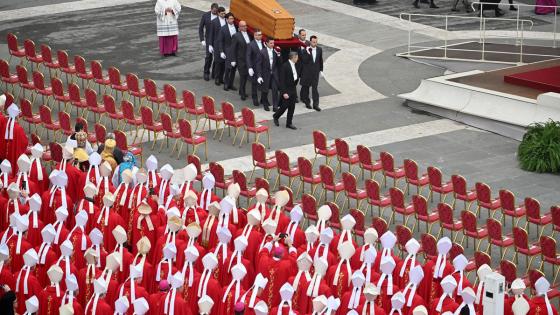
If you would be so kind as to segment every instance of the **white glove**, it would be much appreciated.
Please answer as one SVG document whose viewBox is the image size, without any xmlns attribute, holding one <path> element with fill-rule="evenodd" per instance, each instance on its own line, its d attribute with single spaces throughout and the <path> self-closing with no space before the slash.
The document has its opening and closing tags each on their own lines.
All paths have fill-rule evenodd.
<svg viewBox="0 0 560 315">
<path fill-rule="evenodd" d="M 202 42 L 201 40 L 201 44 L 204 48 L 206 46 L 206 42 L 203 40 Z"/>
<path fill-rule="evenodd" d="M 220 57 L 223 59 L 226 59 L 226 57 L 225 53 L 221 52 L 223 53 L 220 53 Z"/>
<path fill-rule="evenodd" d="M 324 77 L 323 71 L 320 71 L 320 76 L 323 77 Z"/>
<path fill-rule="evenodd" d="M 234 67 L 236 66 L 236 62 L 231 62 L 231 66 Z"/>
<path fill-rule="evenodd" d="M 265 81 L 261 78 L 263 77 L 259 77 L 257 80 L 258 84 L 261 84 Z"/>
<path fill-rule="evenodd" d="M 211 45 L 209 45 L 208 49 L 209 53 L 213 53 L 214 51 L 213 46 Z"/>
<path fill-rule="evenodd" d="M 254 74 L 254 70 L 251 68 L 248 69 L 249 76 L 251 76 L 251 78 Z"/>
</svg>

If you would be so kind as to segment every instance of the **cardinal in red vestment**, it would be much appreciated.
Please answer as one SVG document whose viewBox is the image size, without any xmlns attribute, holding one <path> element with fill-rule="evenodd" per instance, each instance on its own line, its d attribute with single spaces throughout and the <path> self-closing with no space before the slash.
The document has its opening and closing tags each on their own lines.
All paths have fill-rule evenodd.
<svg viewBox="0 0 560 315">
<path fill-rule="evenodd" d="M 270 310 L 280 302 L 279 290 L 284 283 L 288 282 L 289 278 L 297 273 L 297 251 L 292 245 L 291 240 L 285 240 L 286 244 L 290 248 L 288 254 L 286 252 L 284 244 L 276 244 L 280 241 L 273 241 L 266 244 L 259 254 L 259 259 L 258 270 L 269 280 L 264 290 L 264 296 L 260 296 L 267 304 Z"/>
<path fill-rule="evenodd" d="M 103 206 L 96 221 L 95 227 L 99 229 L 103 233 L 104 245 L 105 249 L 111 249 L 116 247 L 116 242 L 112 236 L 112 231 L 118 226 L 125 227 L 126 225 L 122 217 L 113 211 L 112 212 L 112 207 L 115 201 L 115 198 L 113 194 L 109 192 L 104 195 L 103 200 Z"/>
<path fill-rule="evenodd" d="M 441 287 L 443 292 L 441 296 L 434 298 L 429 306 L 429 314 L 442 314 L 446 312 L 453 312 L 459 306 L 456 302 L 453 297 L 457 286 L 457 283 L 455 279 L 452 275 L 448 275 L 441 280 Z"/>
<path fill-rule="evenodd" d="M 41 198 L 39 194 L 35 194 L 29 198 L 27 202 L 29 209 L 29 226 L 27 235 L 27 239 L 30 244 L 35 247 L 40 245 L 42 241 L 41 238 L 41 232 L 44 227 L 44 223 L 39 218 L 39 213 L 41 208 L 42 202 Z"/>
<path fill-rule="evenodd" d="M 61 207 L 68 209 L 74 205 L 73 201 L 66 192 L 66 187 L 68 183 L 68 176 L 64 172 L 57 170 L 52 170 L 49 176 L 52 186 L 50 190 L 43 193 L 42 198 L 41 218 L 44 224 L 55 223 L 55 210 Z"/>
<path fill-rule="evenodd" d="M 355 254 L 355 248 L 351 241 L 346 241 L 338 247 L 339 258 L 339 262 L 335 265 L 330 266 L 327 271 L 326 278 L 328 283 L 332 285 L 333 291 L 335 297 L 342 298 L 343 294 L 349 290 L 351 281 L 352 271 L 350 262 L 350 258 Z"/>
<path fill-rule="evenodd" d="M 184 278 L 181 272 L 176 272 L 170 279 L 171 289 L 166 295 L 161 297 L 159 303 L 156 315 L 157 314 L 176 315 L 189 315 L 193 314 L 186 301 L 182 298 L 181 293 L 182 288 L 184 284 Z"/>
<path fill-rule="evenodd" d="M 423 299 L 417 292 L 418 287 L 422 280 L 424 276 L 422 266 L 418 265 L 410 269 L 409 276 L 409 281 L 404 287 L 401 291 L 404 297 L 405 302 L 401 309 L 403 314 L 413 315 L 413 311 L 416 307 L 421 306 L 427 307 Z"/>
<path fill-rule="evenodd" d="M 293 304 L 293 308 L 301 311 L 301 313 L 305 314 L 299 303 L 301 295 L 305 295 L 307 293 L 303 291 L 303 287 L 307 287 L 312 278 L 309 271 L 313 263 L 312 259 L 307 252 L 303 252 L 297 259 L 297 264 L 298 270 L 295 276 L 290 277 L 288 281 L 295 290 L 295 294 L 292 298 Z"/>
<path fill-rule="evenodd" d="M 244 251 L 244 257 L 253 265 L 260 251 L 260 246 L 263 238 L 263 234 L 259 230 L 259 225 L 261 221 L 261 216 L 258 210 L 255 209 L 248 212 L 247 216 L 248 224 L 242 229 L 238 229 L 236 237 L 240 236 L 244 236 L 247 240 L 247 245 Z"/>
<path fill-rule="evenodd" d="M 535 287 L 536 295 L 531 298 L 530 303 L 532 307 L 528 314 L 529 315 L 558 315 L 558 312 L 555 306 L 551 304 L 549 300 L 547 295 L 551 285 L 546 279 L 545 277 L 540 277 L 535 283 Z"/>
<path fill-rule="evenodd" d="M 434 300 L 442 294 L 440 283 L 442 279 L 453 272 L 453 267 L 446 258 L 452 245 L 451 239 L 444 237 L 437 242 L 438 255 L 437 258 L 429 260 L 424 264 L 424 279 L 419 288 L 419 293 L 424 299 L 427 305 L 431 305 L 433 300 Z"/>
<path fill-rule="evenodd" d="M 30 243 L 26 239 L 27 230 L 29 225 L 29 221 L 27 215 L 20 215 L 14 214 L 9 218 L 14 220 L 15 232 L 8 237 L 5 241 L 9 249 L 9 255 L 11 258 L 10 262 L 10 266 L 11 270 L 15 273 L 21 270 L 24 265 L 25 261 L 25 255 L 22 255 L 27 252 L 31 249 L 33 249 Z"/>
<path fill-rule="evenodd" d="M 40 308 L 39 314 L 44 315 L 54 315 L 58 314 L 58 310 L 61 305 L 62 298 L 64 294 L 64 290 L 61 290 L 60 283 L 63 277 L 63 270 L 59 266 L 53 265 L 47 272 L 50 283 L 38 296 Z"/>
<path fill-rule="evenodd" d="M 46 168 L 42 164 L 42 157 L 44 153 L 44 146 L 38 143 L 31 147 L 31 153 L 32 157 L 31 160 L 31 164 L 29 172 L 29 179 L 37 184 L 39 190 L 39 194 L 41 194 L 46 191 L 47 191 L 49 187 L 49 183 L 48 176 Z"/>
<path fill-rule="evenodd" d="M 113 211 L 120 215 L 126 223 L 130 222 L 134 215 L 133 208 L 128 208 L 129 200 L 131 196 L 133 176 L 130 169 L 125 169 L 121 174 L 122 181 L 117 187 L 114 192 L 115 198 L 115 203 L 113 206 Z M 132 229 L 128 228 L 129 233 L 128 237 L 131 238 L 130 232 Z M 129 227 L 130 223 L 126 226 Z"/>
<path fill-rule="evenodd" d="M 321 295 L 327 296 L 331 296 L 332 292 L 331 288 L 324 279 L 326 272 L 328 268 L 328 262 L 324 257 L 320 257 L 314 260 L 314 273 L 312 278 L 309 283 L 301 282 L 300 286 L 297 290 L 302 290 L 298 304 L 299 304 L 299 311 L 303 313 L 310 313 L 312 310 L 312 304 L 313 299 Z"/>
<path fill-rule="evenodd" d="M 105 194 L 111 193 L 116 201 L 116 199 L 113 194 L 115 190 L 115 188 L 111 180 L 112 173 L 112 169 L 110 164 L 105 160 L 99 167 L 101 177 L 97 185 L 98 192 L 95 200 L 97 204 L 101 204 L 104 199 Z"/>
<path fill-rule="evenodd" d="M 184 221 L 186 226 L 194 222 L 200 225 L 205 221 L 207 217 L 207 213 L 202 208 L 198 207 L 197 202 L 198 198 L 195 192 L 190 190 L 184 194 L 184 207 L 180 208 L 181 217 Z"/>
<path fill-rule="evenodd" d="M 103 278 L 99 278 L 93 281 L 94 289 L 94 293 L 91 298 L 87 303 L 85 307 L 85 315 L 106 315 L 112 313 L 112 308 L 106 299 L 108 284 Z"/>
<path fill-rule="evenodd" d="M 405 259 L 397 263 L 395 276 L 397 280 L 396 281 L 399 287 L 404 288 L 409 282 L 409 273 L 412 268 L 420 264 L 417 259 L 417 254 L 421 246 L 419 242 L 416 239 L 412 238 L 405 244 L 405 248 L 408 254 Z"/>
<path fill-rule="evenodd" d="M 203 190 L 198 197 L 199 207 L 204 210 L 209 212 L 211 211 L 210 206 L 213 202 L 220 203 L 220 198 L 213 193 L 215 183 L 215 179 L 213 175 L 209 172 L 204 175 L 202 180 Z"/>
<path fill-rule="evenodd" d="M 8 117 L 7 121 L 0 127 L 0 160 L 8 160 L 15 169 L 11 170 L 15 173 L 18 171 L 17 160 L 20 156 L 26 152 L 28 145 L 28 139 L 23 127 L 21 127 L 17 120 L 20 113 L 19 107 L 15 104 L 11 104 L 7 109 Z M 20 304 L 25 303 L 22 300 Z"/>
<path fill-rule="evenodd" d="M 91 241 L 86 233 L 85 229 L 87 224 L 88 218 L 88 213 L 84 210 L 80 210 L 75 217 L 75 225 L 70 231 L 67 237 L 67 239 L 71 241 L 75 249 L 72 258 L 74 265 L 79 269 L 83 268 L 86 264 L 85 260 L 84 255 L 85 250 L 91 246 Z"/>
<path fill-rule="evenodd" d="M 143 237 L 147 238 L 151 244 L 156 244 L 157 240 L 157 234 L 156 236 L 157 229 L 166 221 L 162 222 L 160 221 L 160 217 L 157 212 L 153 211 L 152 207 L 144 200 L 138 207 L 134 214 L 132 221 L 134 223 L 128 228 L 129 234 L 131 230 L 131 243 L 135 244 Z"/>
<path fill-rule="evenodd" d="M 93 281 L 101 276 L 102 270 L 97 265 L 99 260 L 99 256 L 94 249 L 90 248 L 86 250 L 84 255 L 86 262 L 86 266 L 79 270 L 77 276 L 77 280 L 80 288 L 78 296 L 76 298 L 79 300 L 80 304 L 85 305 L 90 299 L 94 293 Z"/>
<path fill-rule="evenodd" d="M 256 315 L 255 308 L 257 308 L 259 304 L 263 303 L 267 304 L 262 300 L 266 298 L 267 293 L 263 290 L 267 285 L 268 281 L 269 280 L 259 273 L 255 278 L 253 285 L 242 295 L 238 302 L 241 302 L 244 306 L 244 314 L 251 315 Z"/>
<path fill-rule="evenodd" d="M 221 295 L 222 297 L 220 301 L 221 303 L 218 313 L 220 315 L 225 315 L 234 314 L 234 306 L 241 297 L 246 291 L 246 287 L 242 283 L 244 277 L 246 276 L 247 272 L 243 264 L 236 264 L 231 268 L 232 280 L 228 285 L 224 285 L 222 291 Z"/>
<path fill-rule="evenodd" d="M 18 302 L 17 311 L 22 315 L 25 311 L 25 301 L 29 298 L 33 296 L 39 296 L 39 295 L 43 289 L 39 282 L 34 274 L 35 269 L 38 259 L 37 252 L 33 249 L 28 249 L 23 256 L 24 264 L 22 268 L 17 272 L 15 290 Z"/>
<path fill-rule="evenodd" d="M 510 295 L 505 296 L 504 300 L 504 315 L 514 315 L 513 310 L 513 304 L 517 302 L 520 308 L 522 303 L 529 308 L 528 309 L 534 308 L 529 304 L 529 299 L 524 293 L 526 286 L 523 280 L 518 278 L 512 282 L 510 287 L 511 291 Z M 524 299 L 526 301 L 520 301 Z"/>
<path fill-rule="evenodd" d="M 204 266 L 204 270 L 200 276 L 199 282 L 195 285 L 196 295 L 195 300 L 199 300 L 202 296 L 207 295 L 214 301 L 216 301 L 216 304 L 220 303 L 222 296 L 222 286 L 213 275 L 218 265 L 218 260 L 215 254 L 210 252 L 203 257 L 202 261 Z M 214 307 L 210 315 L 219 315 L 219 307 Z"/>
</svg>

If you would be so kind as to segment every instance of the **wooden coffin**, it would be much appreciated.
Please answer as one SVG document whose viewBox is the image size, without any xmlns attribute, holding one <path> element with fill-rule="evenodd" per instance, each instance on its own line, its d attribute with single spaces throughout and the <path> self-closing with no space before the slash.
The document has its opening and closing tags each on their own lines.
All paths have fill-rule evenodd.
<svg viewBox="0 0 560 315">
<path fill-rule="evenodd" d="M 275 0 L 231 0 L 230 7 L 231 12 L 235 15 L 236 19 L 246 21 L 251 28 L 257 28 L 261 29 L 262 33 L 267 36 L 271 36 L 277 39 L 292 39 L 295 25 L 295 18 Z"/>
</svg>

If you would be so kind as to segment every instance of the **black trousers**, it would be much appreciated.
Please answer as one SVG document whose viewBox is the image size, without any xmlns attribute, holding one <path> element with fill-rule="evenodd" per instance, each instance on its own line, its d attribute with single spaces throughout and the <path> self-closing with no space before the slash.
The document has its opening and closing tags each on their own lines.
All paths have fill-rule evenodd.
<svg viewBox="0 0 560 315">
<path fill-rule="evenodd" d="M 260 88 L 258 83 L 257 80 L 256 75 L 253 75 L 253 77 L 250 77 L 251 85 L 251 95 L 253 102 L 254 106 L 259 106 L 259 103 L 258 92 Z"/>
<path fill-rule="evenodd" d="M 244 72 L 240 71 L 239 72 L 240 81 L 239 84 L 239 95 L 247 95 L 246 92 L 246 85 L 248 78 L 248 74 L 245 70 Z"/>
<path fill-rule="evenodd" d="M 208 52 L 208 49 L 206 49 L 206 53 L 204 67 L 204 74 L 208 74 L 210 73 L 210 69 L 212 65 L 213 58 L 213 54 Z"/>
<path fill-rule="evenodd" d="M 270 79 L 269 84 L 270 85 L 266 87 L 262 87 L 261 98 L 261 102 L 264 106 L 268 107 L 270 106 L 270 102 L 268 100 L 268 93 L 271 89 L 272 93 L 271 97 L 272 101 L 272 104 L 273 108 L 277 108 L 278 106 L 279 97 L 278 93 L 278 89 L 276 81 L 272 79 Z"/>
<path fill-rule="evenodd" d="M 224 83 L 226 87 L 231 88 L 233 85 L 235 77 L 235 75 L 237 67 L 228 66 L 230 67 L 226 67 L 224 75 Z"/>
<path fill-rule="evenodd" d="M 219 59 L 216 58 L 214 62 L 215 68 L 215 81 L 219 83 L 223 83 L 224 81 L 224 77 L 225 63 L 223 60 Z"/>
<path fill-rule="evenodd" d="M 312 94 L 313 106 L 319 106 L 319 105 L 319 104 L 318 82 L 314 83 L 310 86 L 301 86 L 300 93 L 300 100 L 304 102 L 306 104 L 310 104 L 309 93 L 309 89 L 311 86 Z"/>
<path fill-rule="evenodd" d="M 289 99 L 284 99 L 284 98 L 281 94 L 279 98 L 280 100 L 280 106 L 279 108 L 274 115 L 273 114 L 274 119 L 279 119 L 284 113 L 287 109 L 287 113 L 286 126 L 292 125 L 292 121 L 295 108 L 295 99 L 296 95 L 290 95 Z"/>
</svg>

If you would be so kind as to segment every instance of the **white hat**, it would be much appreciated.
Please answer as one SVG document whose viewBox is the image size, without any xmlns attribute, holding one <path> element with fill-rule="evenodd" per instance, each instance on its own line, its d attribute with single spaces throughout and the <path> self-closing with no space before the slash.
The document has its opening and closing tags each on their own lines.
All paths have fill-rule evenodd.
<svg viewBox="0 0 560 315">
<path fill-rule="evenodd" d="M 174 243 L 169 243 L 165 245 L 163 249 L 163 255 L 165 259 L 169 260 L 175 258 L 175 257 L 177 253 L 177 249 Z"/>
<path fill-rule="evenodd" d="M 28 156 L 24 154 L 23 154 L 18 158 L 17 163 L 18 167 L 20 172 L 29 172 L 31 166 L 31 162 Z"/>
<path fill-rule="evenodd" d="M 407 253 L 415 255 L 416 254 L 417 254 L 421 246 L 419 242 L 416 239 L 412 238 L 405 244 L 405 246 Z"/>
<path fill-rule="evenodd" d="M 102 232 L 98 229 L 96 228 L 94 228 L 90 231 L 89 235 L 90 241 L 91 239 L 92 244 L 97 245 L 101 244 L 103 241 L 103 236 Z"/>
<path fill-rule="evenodd" d="M 38 159 L 41 158 L 44 152 L 44 148 L 43 147 L 40 143 L 37 143 L 31 147 L 31 154 L 33 157 Z"/>
<path fill-rule="evenodd" d="M 472 288 L 468 287 L 466 287 L 461 293 L 461 297 L 463 298 L 463 302 L 467 304 L 473 304 L 476 298 L 476 295 Z"/>
<path fill-rule="evenodd" d="M 236 280 L 241 280 L 246 276 L 247 272 L 246 267 L 241 263 L 237 263 L 239 264 L 234 265 L 231 269 L 232 278 Z"/>
<path fill-rule="evenodd" d="M 96 264 L 97 260 L 99 257 L 99 256 L 94 248 L 88 248 L 84 253 L 84 257 L 85 259 L 88 264 Z"/>
<path fill-rule="evenodd" d="M 115 312 L 121 314 L 125 314 L 127 311 L 129 307 L 129 304 L 128 299 L 126 296 L 122 296 L 116 300 L 115 303 Z"/>
<path fill-rule="evenodd" d="M 350 241 L 345 241 L 340 245 L 338 249 L 339 255 L 342 260 L 347 260 L 351 258 L 354 254 L 355 252 L 355 248 L 352 242 Z"/>
<path fill-rule="evenodd" d="M 110 192 L 106 192 L 103 197 L 103 205 L 108 207 L 112 207 L 115 201 L 115 196 Z"/>
<path fill-rule="evenodd" d="M 95 279 L 94 282 L 93 281 L 95 294 L 100 295 L 104 294 L 107 292 L 107 288 L 108 286 L 105 280 L 102 277 Z"/>
<path fill-rule="evenodd" d="M 72 160 L 74 156 L 74 148 L 77 147 L 77 141 L 75 146 L 68 144 L 65 145 L 63 149 L 63 159 L 68 160 Z"/>
<path fill-rule="evenodd" d="M 318 208 L 317 213 L 319 220 L 326 220 L 330 219 L 332 215 L 332 211 L 329 205 L 323 205 Z"/>
<path fill-rule="evenodd" d="M 364 263 L 368 263 L 370 264 L 374 263 L 375 260 L 377 256 L 377 250 L 373 247 L 369 247 L 364 253 Z"/>
<path fill-rule="evenodd" d="M 363 272 L 358 269 L 359 270 L 354 271 L 354 272 L 351 277 L 351 280 L 354 287 L 360 287 L 364 285 L 366 279 L 365 278 L 365 274 L 364 276 Z"/>
<path fill-rule="evenodd" d="M 210 314 L 211 311 L 213 306 L 214 306 L 214 303 L 211 297 L 207 295 L 203 295 L 198 301 L 198 303 L 199 311 L 203 314 Z"/>
<path fill-rule="evenodd" d="M 142 278 L 143 274 L 143 266 L 139 264 L 135 264 L 137 265 L 131 265 L 130 268 L 130 278 L 135 279 Z"/>
<path fill-rule="evenodd" d="M 416 266 L 409 270 L 409 279 L 410 283 L 412 283 L 418 286 L 424 277 L 424 274 L 423 269 L 420 265 L 416 265 Z"/>
<path fill-rule="evenodd" d="M 218 260 L 215 254 L 211 252 L 209 253 L 207 253 L 202 259 L 203 266 L 207 269 L 212 270 L 213 270 L 217 267 L 218 263 Z"/>
<path fill-rule="evenodd" d="M 183 274 L 179 271 L 178 271 L 174 274 L 168 279 L 170 282 L 171 287 L 176 289 L 182 287 L 184 283 L 184 278 Z"/>
<path fill-rule="evenodd" d="M 54 264 L 48 269 L 47 274 L 49 279 L 51 283 L 58 283 L 61 281 L 64 274 L 64 273 L 61 267 L 57 265 Z"/>
<path fill-rule="evenodd" d="M 396 310 L 401 310 L 403 307 L 405 303 L 405 297 L 403 293 L 402 292 L 398 292 L 392 296 L 391 301 L 392 308 Z"/>
<path fill-rule="evenodd" d="M 441 284 L 442 290 L 446 293 L 452 293 L 455 289 L 457 286 L 457 282 L 455 278 L 451 275 L 448 275 L 442 279 Z"/>
<path fill-rule="evenodd" d="M 232 235 L 228 228 L 226 227 L 219 227 L 217 231 L 217 235 L 220 243 L 226 244 L 229 243 L 232 237 Z"/>
<path fill-rule="evenodd" d="M 90 182 L 87 182 L 83 189 L 85 196 L 89 198 L 93 198 L 97 193 L 97 189 L 96 185 Z"/>
<path fill-rule="evenodd" d="M 526 288 L 526 286 L 523 280 L 519 278 L 517 278 L 512 282 L 511 287 L 511 289 L 514 295 L 519 295 L 523 294 L 523 293 Z"/>
<path fill-rule="evenodd" d="M 138 315 L 142 315 L 146 314 L 149 309 L 149 305 L 146 299 L 142 297 L 141 298 L 137 298 L 137 299 L 133 301 L 134 310 L 134 314 Z"/>
<path fill-rule="evenodd" d="M 348 214 L 341 219 L 341 225 L 344 230 L 352 230 L 354 227 L 356 223 L 356 221 L 352 215 Z"/>
<path fill-rule="evenodd" d="M 289 202 L 290 198 L 288 191 L 284 190 L 280 190 L 275 193 L 275 206 L 282 207 L 286 205 Z"/>
<path fill-rule="evenodd" d="M 99 167 L 99 171 L 101 176 L 104 177 L 110 177 L 112 172 L 112 167 L 110 163 L 106 161 L 103 161 Z"/>
<path fill-rule="evenodd" d="M 15 200 L 18 196 L 20 192 L 18 185 L 15 183 L 11 183 L 8 187 L 7 192 L 10 199 Z"/>
<path fill-rule="evenodd" d="M 185 181 L 192 181 L 196 178 L 198 171 L 196 167 L 193 163 L 191 163 L 187 165 L 183 170 L 185 177 Z"/>
<path fill-rule="evenodd" d="M 5 261 L 9 258 L 9 250 L 8 246 L 4 243 L 3 243 L 1 244 L 0 245 L 0 261 L 4 262 Z"/>
<path fill-rule="evenodd" d="M 374 244 L 378 238 L 378 234 L 376 229 L 369 227 L 371 228 L 367 228 L 364 233 L 364 242 L 368 244 Z"/>
<path fill-rule="evenodd" d="M 67 239 L 67 240 L 64 241 L 60 246 L 61 255 L 64 256 L 71 256 L 74 249 L 71 241 Z"/>
<path fill-rule="evenodd" d="M 380 269 L 382 272 L 383 273 L 388 275 L 392 273 L 396 265 L 394 260 L 392 256 L 386 256 L 382 258 L 380 264 Z"/>
<path fill-rule="evenodd" d="M 89 156 L 88 160 L 90 165 L 93 166 L 99 166 L 101 163 L 102 159 L 99 153 L 94 151 Z"/>
<path fill-rule="evenodd" d="M 118 225 L 113 229 L 112 234 L 117 244 L 124 244 L 127 240 L 127 234 L 123 227 L 119 225 Z"/>
<path fill-rule="evenodd" d="M 114 252 L 106 256 L 106 264 L 105 269 L 113 271 L 116 271 L 121 266 L 122 262 L 122 260 L 120 256 L 117 252 Z"/>
<path fill-rule="evenodd" d="M 206 173 L 205 173 L 203 178 L 202 181 L 202 182 L 204 189 L 213 189 L 215 184 L 215 179 L 212 173 L 208 172 Z"/>
<path fill-rule="evenodd" d="M 46 224 L 41 231 L 41 234 L 43 242 L 48 243 L 52 243 L 54 240 L 56 236 L 56 231 L 53 226 L 52 224 Z"/>
<path fill-rule="evenodd" d="M 202 230 L 199 224 L 195 222 L 190 223 L 185 229 L 190 239 L 193 239 L 197 237 L 201 234 Z"/>
<path fill-rule="evenodd" d="M 312 243 L 314 243 L 317 239 L 319 236 L 319 232 L 316 226 L 312 225 L 311 225 L 305 230 L 305 234 L 307 242 Z"/>
<path fill-rule="evenodd" d="M 150 171 L 155 171 L 158 167 L 158 161 L 156 157 L 152 155 L 150 155 L 146 161 L 145 166 L 146 164 L 146 168 Z"/>
<path fill-rule="evenodd" d="M 67 304 L 60 306 L 59 311 L 59 315 L 74 315 L 74 311 L 73 306 L 72 304 Z"/>
<path fill-rule="evenodd" d="M 390 231 L 386 231 L 379 239 L 380 239 L 382 246 L 385 249 L 391 249 L 395 246 L 397 239 L 395 235 Z"/>
<path fill-rule="evenodd" d="M 27 215 L 19 215 L 15 217 L 15 221 L 17 230 L 22 233 L 26 232 L 29 226 L 29 219 Z"/>
<path fill-rule="evenodd" d="M 7 108 L 7 112 L 10 118 L 15 118 L 20 114 L 20 110 L 18 106 L 14 103 L 13 103 Z"/>
<path fill-rule="evenodd" d="M 165 180 L 170 180 L 174 173 L 174 170 L 172 166 L 168 164 L 165 164 L 160 170 L 161 177 Z"/>
<path fill-rule="evenodd" d="M 328 260 L 322 257 L 319 257 L 314 260 L 314 264 L 315 272 L 316 272 L 323 276 L 325 275 L 328 268 Z"/>
<path fill-rule="evenodd" d="M 304 215 L 300 205 L 295 205 L 290 212 L 290 217 L 291 221 L 296 222 L 300 222 Z M 259 214 L 260 216 L 260 213 Z"/>
<path fill-rule="evenodd" d="M 299 270 L 308 271 L 311 267 L 313 265 L 313 261 L 311 257 L 307 252 L 303 252 L 297 259 L 297 265 Z"/>
<path fill-rule="evenodd" d="M 260 300 L 254 307 L 254 311 L 256 315 L 268 315 L 268 308 L 267 304 L 264 301 Z"/>
<path fill-rule="evenodd" d="M 453 265 L 455 269 L 455 271 L 463 271 L 466 267 L 468 263 L 468 259 L 462 254 L 458 254 L 453 260 Z"/>
<path fill-rule="evenodd" d="M 371 283 L 366 283 L 366 284 L 363 291 L 364 295 L 368 301 L 372 301 L 380 294 L 380 290 L 378 287 Z"/>
<path fill-rule="evenodd" d="M 23 258 L 25 266 L 32 267 L 33 267 L 37 264 L 38 260 L 38 255 L 36 251 L 32 248 L 31 248 L 24 253 Z"/>
<path fill-rule="evenodd" d="M 75 222 L 76 226 L 83 227 L 85 226 L 88 220 L 88 216 L 86 211 L 82 209 L 76 214 L 75 218 Z"/>
<path fill-rule="evenodd" d="M 269 195 L 266 189 L 262 188 L 258 189 L 255 196 L 258 202 L 262 203 L 266 202 L 269 196 Z"/>
<path fill-rule="evenodd" d="M 271 218 L 264 220 L 262 227 L 266 233 L 267 234 L 274 235 L 276 231 L 277 225 L 276 221 L 275 221 Z"/>
<path fill-rule="evenodd" d="M 477 276 L 480 282 L 481 281 L 485 281 L 486 276 L 487 276 L 493 272 L 491 268 L 491 267 L 486 264 L 482 264 L 477 270 Z"/>
<path fill-rule="evenodd" d="M 256 288 L 265 288 L 268 283 L 268 279 L 264 277 L 260 272 L 255 278 L 253 283 Z"/>
<path fill-rule="evenodd" d="M 526 315 L 531 310 L 530 305 L 526 299 L 524 298 L 517 298 L 512 304 L 512 310 L 514 315 Z"/>
<path fill-rule="evenodd" d="M 78 282 L 76 277 L 74 274 L 70 274 L 66 276 L 65 280 L 65 284 L 68 291 L 77 291 L 79 288 Z"/>
<path fill-rule="evenodd" d="M 184 252 L 186 261 L 191 262 L 192 262 L 196 261 L 199 257 L 199 252 L 196 246 L 191 245 L 186 248 Z"/>
<path fill-rule="evenodd" d="M 26 313 L 31 314 L 35 313 L 38 311 L 39 307 L 39 302 L 38 298 L 34 295 L 33 296 L 26 300 L 25 303 L 26 309 Z"/>
<path fill-rule="evenodd" d="M 239 197 L 241 190 L 240 185 L 237 183 L 232 183 L 228 186 L 227 191 L 227 195 L 235 200 Z"/>
<path fill-rule="evenodd" d="M 323 229 L 320 234 L 320 242 L 324 244 L 330 244 L 330 243 L 334 237 L 334 234 L 331 228 L 329 227 L 324 229 Z"/>
<path fill-rule="evenodd" d="M 437 246 L 438 254 L 445 255 L 447 255 L 449 252 L 452 246 L 452 244 L 451 240 L 447 237 L 443 237 L 437 242 Z"/>
<path fill-rule="evenodd" d="M 235 250 L 243 253 L 248 245 L 248 241 L 246 237 L 242 235 L 239 235 L 234 241 L 234 246 Z"/>
<path fill-rule="evenodd" d="M 535 288 L 537 295 L 545 295 L 550 289 L 550 284 L 545 277 L 540 277 L 535 283 Z"/>
<path fill-rule="evenodd" d="M 4 106 L 6 101 L 6 96 L 7 95 L 3 94 L 1 95 L 0 96 L 0 106 Z"/>
<path fill-rule="evenodd" d="M 412 315 L 428 315 L 428 311 L 424 305 L 420 305 L 416 307 L 415 307 L 412 313 Z"/>
<path fill-rule="evenodd" d="M 11 173 L 11 169 L 12 169 L 10 161 L 6 159 L 4 159 L 0 164 L 0 170 L 5 173 Z"/>
<path fill-rule="evenodd" d="M 280 288 L 280 295 L 282 300 L 285 301 L 291 301 L 295 291 L 291 284 L 287 282 Z"/>
<path fill-rule="evenodd" d="M 148 176 L 145 170 L 143 169 L 139 169 L 135 174 L 136 181 L 141 184 L 145 183 L 147 181 L 148 177 Z"/>
<path fill-rule="evenodd" d="M 326 307 L 327 303 L 327 298 L 323 295 L 319 295 L 312 300 L 313 307 L 313 311 L 317 313 L 319 313 Z"/>
<path fill-rule="evenodd" d="M 61 222 L 65 221 L 68 216 L 68 211 L 66 207 L 62 206 L 58 208 L 57 208 L 55 212 L 55 214 L 57 221 Z"/>
<path fill-rule="evenodd" d="M 35 212 L 36 212 L 40 211 L 42 204 L 42 200 L 38 193 L 32 195 L 28 201 L 28 203 L 30 211 Z"/>
</svg>

